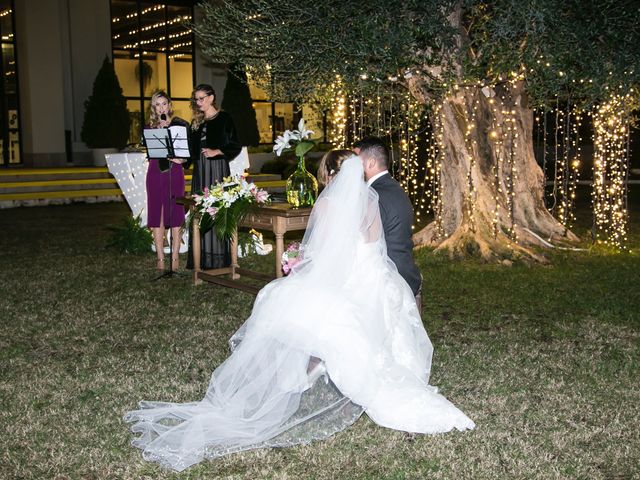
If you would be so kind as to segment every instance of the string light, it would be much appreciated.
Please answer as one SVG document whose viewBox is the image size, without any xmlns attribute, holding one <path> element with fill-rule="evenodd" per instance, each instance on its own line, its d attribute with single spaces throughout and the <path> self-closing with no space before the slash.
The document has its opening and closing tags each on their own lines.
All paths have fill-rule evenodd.
<svg viewBox="0 0 640 480">
<path fill-rule="evenodd" d="M 342 149 L 346 147 L 346 95 L 342 83 L 341 77 L 336 74 L 336 78 L 329 88 L 329 89 L 334 100 L 330 115 L 331 113 L 331 122 L 330 141 L 335 148 Z"/>
<path fill-rule="evenodd" d="M 134 12 L 127 14 L 123 17 L 112 17 L 112 23 L 116 23 L 120 22 L 124 19 L 129 20 L 138 17 L 138 12 Z M 142 15 L 146 15 L 146 14 L 162 10 L 164 9 L 164 5 L 158 4 L 160 5 L 156 5 L 143 9 L 141 12 Z"/>
<path fill-rule="evenodd" d="M 445 236 L 442 175 L 445 156 L 443 103 L 431 105 L 431 115 L 405 90 L 380 87 L 381 81 L 362 71 L 355 90 L 349 92 L 339 75 L 331 86 L 333 97 L 330 109 L 330 139 L 335 148 L 344 148 L 350 142 L 367 135 L 386 137 L 391 147 L 391 170 L 413 202 L 417 222 L 423 212 L 431 210 L 434 216 L 436 238 L 441 239 Z M 488 106 L 492 114 L 486 137 L 492 146 L 494 158 L 490 171 L 494 202 L 490 216 L 494 238 L 503 233 L 514 243 L 518 243 L 518 226 L 516 220 L 516 195 L 519 178 L 517 155 L 520 147 L 518 101 L 511 91 L 521 88 L 518 84 L 524 80 L 524 70 L 498 78 L 498 84 L 479 82 L 448 86 L 448 98 L 464 87 L 467 99 L 477 89 L 486 95 L 473 98 L 464 114 L 464 141 L 468 164 L 464 194 L 464 213 L 473 232 L 477 227 L 477 157 L 480 153 L 477 145 L 479 112 Z M 582 159 L 580 131 L 588 112 L 577 109 L 570 100 L 556 103 L 556 108 L 534 110 L 537 142 L 543 141 L 542 156 L 543 171 L 550 174 L 553 184 L 550 210 L 567 231 L 574 225 L 576 193 Z M 594 161 L 597 167 L 607 172 L 598 174 L 601 183 L 594 182 L 594 208 L 600 238 L 612 245 L 621 246 L 626 240 L 626 187 L 623 180 L 628 173 L 629 149 L 629 121 L 621 124 L 614 120 L 606 123 L 608 129 L 618 126 L 623 130 L 607 135 L 599 133 L 599 138 L 619 141 L 616 145 L 595 146 L 599 155 L 607 160 Z M 592 79 L 572 79 L 562 70 L 557 76 L 574 83 L 593 83 Z M 395 86 L 396 75 L 385 75 L 386 79 Z M 540 65 L 551 69 L 551 63 L 540 58 Z M 611 155 L 619 159 L 612 163 Z"/>
<path fill-rule="evenodd" d="M 618 250 L 625 250 L 627 242 L 627 226 L 628 214 L 626 206 L 627 188 L 626 182 L 629 166 L 629 142 L 631 113 L 628 108 L 631 103 L 631 96 L 629 92 L 625 95 L 614 93 L 593 112 L 594 132 L 594 164 L 592 200 L 593 204 L 595 238 Z"/>
</svg>

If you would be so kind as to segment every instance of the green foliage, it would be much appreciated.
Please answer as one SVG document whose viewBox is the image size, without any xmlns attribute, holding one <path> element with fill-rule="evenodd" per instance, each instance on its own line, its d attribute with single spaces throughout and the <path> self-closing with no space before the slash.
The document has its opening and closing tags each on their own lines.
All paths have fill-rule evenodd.
<svg viewBox="0 0 640 480">
<path fill-rule="evenodd" d="M 295 152 L 296 156 L 301 157 L 302 157 L 316 146 L 315 141 L 306 140 L 298 143 L 295 148 Z"/>
<path fill-rule="evenodd" d="M 207 213 L 203 213 L 200 222 L 200 229 L 201 233 L 205 233 L 213 228 L 216 234 L 220 238 L 225 238 L 230 239 L 237 230 L 239 221 L 247 214 L 253 202 L 241 200 L 237 200 L 228 207 L 223 207 L 219 208 L 215 216 L 213 217 Z"/>
<path fill-rule="evenodd" d="M 255 110 L 253 109 L 250 91 L 246 78 L 246 73 L 236 66 L 232 66 L 229 70 L 223 96 L 223 101 L 221 107 L 231 115 L 235 124 L 241 145 L 246 146 L 258 146 L 260 139 Z"/>
<path fill-rule="evenodd" d="M 640 81 L 640 25 L 636 20 L 640 14 L 640 6 L 636 0 L 590 0 L 579 2 L 560 0 L 497 0 L 490 2 L 474 0 L 371 0 L 365 3 L 324 0 L 308 3 L 291 0 L 222 0 L 203 3 L 203 17 L 194 27 L 205 54 L 214 61 L 227 63 L 241 62 L 274 99 L 307 99 L 320 95 L 340 74 L 343 84 L 361 92 L 377 92 L 405 87 L 423 100 L 448 92 L 451 82 L 498 82 L 513 73 L 526 73 L 528 94 L 538 104 L 558 95 L 572 98 L 575 103 L 589 104 L 606 97 L 612 88 L 629 89 Z"/>
<path fill-rule="evenodd" d="M 112 232 L 107 243 L 107 248 L 113 248 L 121 253 L 137 255 L 144 255 L 151 251 L 151 247 L 153 240 L 151 233 L 147 228 L 141 226 L 140 221 L 140 216 L 134 217 L 127 215 L 120 225 L 108 225 L 106 228 Z"/>
<path fill-rule="evenodd" d="M 85 111 L 84 120 L 81 132 L 81 139 L 90 148 L 114 148 L 121 149 L 125 147 L 128 141 L 130 120 L 124 97 L 112 63 L 106 56 L 94 82 L 92 93 L 85 103 Z"/>
<path fill-rule="evenodd" d="M 440 65 L 443 52 L 452 45 L 451 29 L 446 24 L 446 15 L 450 7 L 441 0 L 381 0 L 365 2 L 339 2 L 327 0 L 307 3 L 290 0 L 250 0 L 242 2 L 223 0 L 202 3 L 202 16 L 194 28 L 204 52 L 213 61 L 225 63 L 239 62 L 249 68 L 252 76 L 274 99 L 291 100 L 304 99 L 316 92 L 318 86 L 331 84 L 338 73 L 347 81 L 356 81 L 366 72 L 373 81 L 397 74 L 418 63 Z M 416 50 L 420 41 L 427 38 L 437 38 L 429 52 Z"/>
<path fill-rule="evenodd" d="M 587 106 L 607 97 L 613 88 L 628 92 L 640 79 L 640 28 L 637 19 L 640 14 L 640 3 L 630 0 L 592 0 L 577 2 L 554 0 L 523 1 L 518 0 L 498 0 L 490 3 L 470 1 L 465 22 L 468 27 L 468 51 L 475 54 L 466 56 L 466 78 L 486 78 L 496 82 L 510 72 L 525 72 L 528 93 L 539 105 L 557 95 Z"/>
</svg>

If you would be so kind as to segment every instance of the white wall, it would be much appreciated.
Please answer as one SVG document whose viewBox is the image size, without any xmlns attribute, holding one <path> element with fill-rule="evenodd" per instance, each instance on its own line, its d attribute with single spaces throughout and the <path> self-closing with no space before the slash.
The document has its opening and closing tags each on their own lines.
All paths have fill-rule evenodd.
<svg viewBox="0 0 640 480">
<path fill-rule="evenodd" d="M 61 51 L 62 36 L 60 22 L 57 21 L 62 2 L 58 0 L 22 0 L 15 3 L 16 34 L 20 91 L 20 111 L 23 147 L 23 159 L 26 166 L 39 165 L 52 166 L 66 163 L 64 136 L 64 99 L 63 66 Z"/>
<path fill-rule="evenodd" d="M 20 111 L 24 166 L 66 166 L 65 130 L 71 131 L 73 164 L 84 164 L 90 155 L 80 138 L 84 115 L 84 103 L 91 93 L 94 79 L 106 54 L 111 57 L 111 31 L 110 0 L 17 0 L 15 13 L 20 95 Z M 194 83 L 210 83 L 216 89 L 218 106 L 222 101 L 222 95 L 226 81 L 226 71 L 223 66 L 210 64 L 196 51 L 196 77 Z M 190 67 L 177 63 L 173 67 L 177 70 Z M 175 85 L 190 92 L 191 85 Z M 186 105 L 179 105 L 187 113 Z"/>
<path fill-rule="evenodd" d="M 74 163 L 82 163 L 83 157 L 82 152 L 88 151 L 80 138 L 81 129 L 84 117 L 84 103 L 91 93 L 94 80 L 106 54 L 111 58 L 111 35 L 110 0 L 67 0 L 68 6 L 69 42 L 65 47 L 70 59 L 71 70 L 68 74 L 72 85 L 70 96 L 66 100 L 65 108 L 71 112 L 72 119 L 71 123 L 74 157 Z"/>
<path fill-rule="evenodd" d="M 20 90 L 20 108 L 23 143 L 23 158 L 25 166 L 66 166 L 65 130 L 71 130 L 75 158 L 88 150 L 80 140 L 80 133 L 84 112 L 84 102 L 91 92 L 93 81 L 105 55 L 111 53 L 109 0 L 21 0 L 16 2 L 16 33 Z"/>
</svg>

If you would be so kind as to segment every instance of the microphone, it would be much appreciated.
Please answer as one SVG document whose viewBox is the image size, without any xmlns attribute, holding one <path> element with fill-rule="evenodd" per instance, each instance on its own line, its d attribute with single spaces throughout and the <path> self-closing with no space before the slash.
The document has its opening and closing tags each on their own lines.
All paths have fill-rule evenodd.
<svg viewBox="0 0 640 480">
<path fill-rule="evenodd" d="M 167 156 L 167 158 L 159 159 L 159 167 L 161 172 L 163 172 L 168 171 L 171 167 L 170 163 Z M 162 121 L 166 121 L 167 117 L 168 116 L 164 113 L 160 115 L 161 122 Z M 170 135 L 167 139 L 167 147 L 170 142 Z"/>
</svg>

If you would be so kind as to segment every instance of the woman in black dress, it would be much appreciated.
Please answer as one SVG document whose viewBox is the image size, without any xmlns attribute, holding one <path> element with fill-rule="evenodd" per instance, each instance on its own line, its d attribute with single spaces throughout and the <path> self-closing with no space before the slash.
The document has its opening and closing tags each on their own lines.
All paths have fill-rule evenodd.
<svg viewBox="0 0 640 480">
<path fill-rule="evenodd" d="M 193 138 L 195 144 L 191 149 L 193 157 L 192 193 L 198 193 L 218 182 L 230 174 L 229 162 L 235 158 L 240 152 L 241 148 L 231 116 L 227 113 L 218 109 L 215 102 L 216 97 L 215 92 L 210 85 L 200 84 L 193 91 L 191 102 L 193 113 L 192 128 L 194 132 Z M 227 267 L 231 263 L 229 241 L 218 238 L 212 229 L 201 236 L 201 269 L 206 270 Z M 187 268 L 193 268 L 192 248 L 190 244 Z"/>
</svg>

